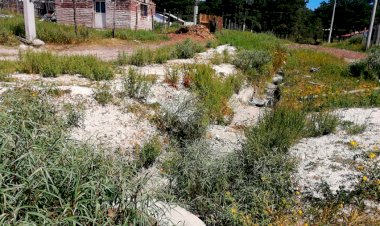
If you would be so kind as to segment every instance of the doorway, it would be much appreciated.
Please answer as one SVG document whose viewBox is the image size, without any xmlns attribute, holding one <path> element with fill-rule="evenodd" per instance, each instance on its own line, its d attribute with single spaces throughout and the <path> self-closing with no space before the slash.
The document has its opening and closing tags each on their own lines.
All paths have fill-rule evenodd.
<svg viewBox="0 0 380 226">
<path fill-rule="evenodd" d="M 94 4 L 95 16 L 95 28 L 105 28 L 106 26 L 106 7 L 105 0 L 95 0 Z"/>
</svg>

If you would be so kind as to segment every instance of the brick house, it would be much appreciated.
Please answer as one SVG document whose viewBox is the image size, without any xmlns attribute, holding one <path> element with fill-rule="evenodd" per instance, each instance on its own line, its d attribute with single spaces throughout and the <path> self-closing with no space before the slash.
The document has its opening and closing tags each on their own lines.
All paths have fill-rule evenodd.
<svg viewBox="0 0 380 226">
<path fill-rule="evenodd" d="M 156 4 L 151 0 L 76 0 L 76 16 L 78 25 L 82 25 L 95 28 L 113 28 L 113 24 L 117 28 L 142 29 L 149 30 L 153 29 L 153 15 L 155 14 Z M 70 24 L 74 24 L 73 11 L 73 0 L 55 0 L 55 10 L 58 23 Z"/>
</svg>

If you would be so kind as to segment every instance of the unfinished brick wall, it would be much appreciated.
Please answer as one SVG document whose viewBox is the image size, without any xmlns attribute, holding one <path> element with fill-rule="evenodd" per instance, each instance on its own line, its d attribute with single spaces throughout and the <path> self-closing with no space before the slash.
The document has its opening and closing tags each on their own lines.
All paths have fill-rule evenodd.
<svg viewBox="0 0 380 226">
<path fill-rule="evenodd" d="M 142 2 L 137 0 L 116 0 L 116 11 L 114 11 L 115 7 L 115 3 L 114 0 L 105 0 L 106 6 L 106 28 L 112 28 L 114 21 L 114 14 L 115 16 L 115 27 L 118 28 L 141 29 L 149 30 L 153 29 L 152 20 L 152 13 L 155 14 L 155 4 L 151 1 L 145 1 L 149 3 L 143 3 L 148 5 L 148 16 L 141 16 L 140 5 Z M 95 23 L 94 0 L 77 0 L 76 6 L 77 6 L 77 24 L 90 27 L 94 27 Z M 56 0 L 56 8 L 57 20 L 59 23 L 70 24 L 74 24 L 73 13 L 73 4 L 72 0 Z"/>
</svg>

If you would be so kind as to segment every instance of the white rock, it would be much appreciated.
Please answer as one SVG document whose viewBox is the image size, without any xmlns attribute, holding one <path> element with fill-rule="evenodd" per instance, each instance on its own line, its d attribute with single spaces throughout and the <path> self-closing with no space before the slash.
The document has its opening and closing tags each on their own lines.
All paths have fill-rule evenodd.
<svg viewBox="0 0 380 226">
<path fill-rule="evenodd" d="M 38 47 L 44 46 L 45 44 L 42 40 L 38 39 L 34 39 L 32 42 L 32 45 Z"/>
<path fill-rule="evenodd" d="M 19 46 L 19 50 L 22 51 L 26 51 L 30 48 L 28 46 L 24 44 L 20 44 Z"/>
<path fill-rule="evenodd" d="M 151 206 L 150 209 L 154 210 L 157 216 L 159 225 L 182 226 L 205 226 L 207 225 L 196 216 L 185 209 L 177 205 L 172 205 L 159 201 L 154 204 L 154 207 Z"/>
<path fill-rule="evenodd" d="M 253 97 L 254 93 L 255 92 L 253 87 L 252 86 L 248 86 L 243 88 L 242 88 L 239 93 L 238 95 L 238 99 L 241 103 L 245 104 L 249 104 Z"/>
</svg>

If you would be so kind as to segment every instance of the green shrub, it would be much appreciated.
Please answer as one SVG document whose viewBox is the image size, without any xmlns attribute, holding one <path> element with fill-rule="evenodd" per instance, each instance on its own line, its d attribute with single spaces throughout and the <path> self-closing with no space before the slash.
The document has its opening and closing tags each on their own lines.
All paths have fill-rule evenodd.
<svg viewBox="0 0 380 226">
<path fill-rule="evenodd" d="M 48 99 L 37 91 L 17 89 L 2 95 L 0 103 L 0 164 L 2 169 L 0 173 L 1 182 L 0 187 L 0 212 L 2 213 L 1 222 L 6 225 L 80 225 L 101 224 L 124 225 L 135 224 L 144 225 L 148 224 L 149 217 L 145 214 L 142 208 L 147 202 L 145 198 L 139 196 L 143 182 L 132 179 L 136 174 L 135 167 L 116 154 L 106 155 L 105 151 L 93 149 L 89 146 L 68 139 L 67 124 Z"/>
<path fill-rule="evenodd" d="M 176 54 L 178 58 L 183 59 L 193 58 L 194 57 L 196 53 L 202 52 L 204 49 L 204 47 L 194 42 L 190 39 L 188 39 L 183 42 L 176 45 Z"/>
<path fill-rule="evenodd" d="M 367 61 L 368 65 L 368 71 L 370 78 L 375 79 L 380 79 L 380 49 L 378 48 L 373 48 L 368 55 Z"/>
<path fill-rule="evenodd" d="M 167 68 L 166 69 L 166 70 L 164 82 L 168 83 L 169 85 L 174 87 L 176 88 L 180 78 L 181 69 L 177 66 L 173 66 L 175 67 Z"/>
<path fill-rule="evenodd" d="M 363 38 L 363 36 L 361 35 L 356 35 L 358 36 L 354 36 L 348 39 L 349 44 L 362 44 Z"/>
<path fill-rule="evenodd" d="M 155 162 L 157 158 L 161 153 L 161 148 L 162 150 L 161 144 L 158 138 L 156 137 L 151 140 L 143 145 L 143 146 L 139 152 L 139 159 L 137 164 L 146 168 L 150 167 Z"/>
<path fill-rule="evenodd" d="M 144 49 L 139 49 L 131 55 L 129 56 L 128 63 L 132 65 L 139 66 L 144 66 L 150 64 L 152 64 L 154 59 L 154 52 L 151 50 L 146 48 Z"/>
<path fill-rule="evenodd" d="M 155 122 L 160 129 L 166 132 L 173 138 L 177 141 L 184 143 L 197 139 L 201 137 L 205 134 L 209 121 L 205 109 L 194 101 L 188 99 L 186 100 L 179 100 L 178 99 L 179 103 L 176 102 L 176 106 L 173 106 L 174 109 L 164 109 L 159 118 L 157 118 Z"/>
<path fill-rule="evenodd" d="M 241 86 L 241 80 L 232 77 L 224 80 L 216 75 L 215 72 L 210 65 L 195 65 L 189 72 L 191 79 L 191 88 L 199 97 L 203 106 L 206 108 L 208 114 L 211 121 L 216 121 L 222 124 L 225 120 L 225 117 L 231 116 L 232 112 L 228 105 L 229 98 L 231 97 L 233 93 L 237 90 L 237 86 Z"/>
<path fill-rule="evenodd" d="M 247 50 L 243 50 L 239 52 L 238 52 L 236 56 L 233 61 L 234 62 L 232 63 L 245 72 L 247 72 L 257 74 L 265 73 L 265 66 L 267 66 L 271 63 L 272 57 L 271 59 L 271 55 L 264 51 L 259 51 L 253 50 L 251 51 Z"/>
<path fill-rule="evenodd" d="M 312 137 L 316 137 L 330 134 L 331 133 L 335 132 L 336 128 L 339 124 L 340 121 L 338 116 L 332 113 L 328 112 L 320 112 L 316 113 L 313 113 L 308 120 L 308 122 L 306 128 L 306 132 L 308 135 Z"/>
<path fill-rule="evenodd" d="M 149 93 L 150 85 L 152 81 L 149 80 L 148 77 L 138 72 L 137 69 L 131 68 L 130 68 L 127 75 L 125 77 L 123 82 L 124 90 L 125 94 L 130 97 L 133 98 L 141 99 L 145 98 L 148 94 Z"/>
<path fill-rule="evenodd" d="M 155 50 L 154 59 L 154 63 L 162 64 L 167 62 L 169 60 L 177 58 L 175 51 L 175 48 L 172 46 L 164 46 L 166 47 L 161 47 Z"/>
<path fill-rule="evenodd" d="M 363 77 L 363 78 L 367 76 L 368 75 L 367 66 L 367 61 L 366 60 L 362 60 L 355 62 L 351 64 L 350 63 L 349 70 L 349 74 L 354 77 Z"/>
<path fill-rule="evenodd" d="M 94 97 L 96 101 L 100 104 L 104 106 L 105 105 L 109 103 L 113 100 L 113 96 L 111 92 L 110 87 L 107 85 L 103 85 L 97 89 L 94 94 Z"/>
</svg>

